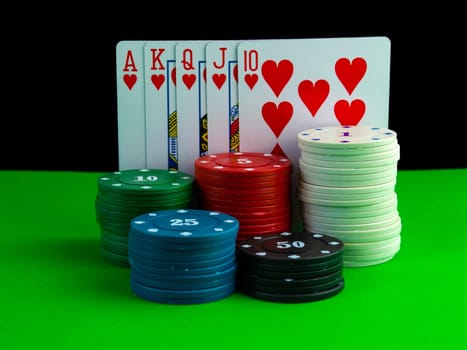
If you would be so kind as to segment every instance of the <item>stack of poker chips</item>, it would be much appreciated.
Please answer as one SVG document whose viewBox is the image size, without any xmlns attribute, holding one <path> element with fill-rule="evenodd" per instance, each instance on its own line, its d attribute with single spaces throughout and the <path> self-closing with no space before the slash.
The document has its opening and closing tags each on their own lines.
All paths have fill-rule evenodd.
<svg viewBox="0 0 467 350">
<path fill-rule="evenodd" d="M 193 189 L 194 177 L 190 175 L 177 171 L 158 169 L 130 169 L 104 174 L 98 178 L 98 189 L 95 201 L 96 220 L 100 227 L 101 237 L 101 253 L 105 259 L 116 264 L 128 266 L 128 236 L 131 220 L 139 215 L 156 210 L 187 208 L 191 206 L 194 193 Z"/>
<path fill-rule="evenodd" d="M 338 294 L 344 289 L 343 264 L 343 242 L 333 237 L 320 234 L 312 234 L 301 232 L 284 232 L 280 234 L 272 234 L 254 237 L 237 243 L 237 254 L 238 266 L 237 279 L 239 290 L 253 297 L 268 301 L 290 303 L 309 302 L 329 298 Z"/>
<path fill-rule="evenodd" d="M 240 223 L 240 228 L 237 240 L 243 240 L 261 234 L 276 233 L 289 230 L 291 223 L 291 198 L 290 194 L 292 163 L 288 158 L 280 155 L 251 152 L 238 152 L 234 153 L 221 153 L 202 156 L 195 160 L 194 169 L 197 188 L 198 206 L 203 209 L 221 211 L 236 217 Z"/>
<path fill-rule="evenodd" d="M 233 293 L 236 287 L 236 272 L 237 264 L 235 250 L 239 224 L 237 219 L 224 213 L 195 209 L 172 210 L 158 211 L 140 215 L 132 220 L 129 233 L 128 250 L 130 266 L 130 285 L 133 292 L 136 296 L 155 302 L 167 304 L 199 304 L 224 299 Z"/>
<path fill-rule="evenodd" d="M 299 177 L 297 189 L 304 229 L 306 232 L 327 234 L 344 241 L 344 266 L 349 267 L 367 266 L 383 263 L 393 258 L 400 249 L 401 219 L 398 212 L 395 188 L 400 150 L 395 132 L 386 128 L 363 126 L 333 126 L 306 130 L 298 133 L 298 144 L 301 151 L 299 162 Z"/>
</svg>

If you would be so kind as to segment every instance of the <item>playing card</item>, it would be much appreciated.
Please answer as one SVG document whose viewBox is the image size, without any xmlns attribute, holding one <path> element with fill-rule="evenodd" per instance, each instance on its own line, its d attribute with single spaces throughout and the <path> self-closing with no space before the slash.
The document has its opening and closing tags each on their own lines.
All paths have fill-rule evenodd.
<svg viewBox="0 0 467 350">
<path fill-rule="evenodd" d="M 288 157 L 293 163 L 293 172 L 291 176 L 292 193 L 296 192 L 298 177 L 300 151 L 298 145 L 298 133 L 309 128 L 334 125 L 366 125 L 388 127 L 390 60 L 390 40 L 385 37 L 355 37 L 347 38 L 292 39 L 244 41 L 237 46 L 238 64 L 238 93 L 240 128 L 240 151 L 251 151 L 282 154 Z M 298 200 L 294 197 L 292 208 L 294 230 L 301 227 Z"/>
<path fill-rule="evenodd" d="M 146 41 L 119 41 L 116 47 L 117 91 L 118 146 L 119 162 L 119 170 L 129 169 L 142 168 L 147 166 L 146 158 L 145 121 L 144 67 L 143 48 Z"/>
<path fill-rule="evenodd" d="M 206 90 L 206 102 L 208 129 L 208 150 L 210 154 L 237 151 L 239 150 L 239 136 L 238 93 L 237 89 L 238 81 L 237 46 L 239 41 L 215 41 L 209 42 L 206 46 L 206 69 L 207 73 Z"/>
<path fill-rule="evenodd" d="M 145 109 L 147 165 L 149 168 L 170 169 L 178 170 L 177 145 L 177 125 L 176 102 L 175 51 L 176 41 L 149 41 L 144 45 L 145 83 Z"/>
<path fill-rule="evenodd" d="M 351 38 L 290 39 L 249 41 L 241 42 L 238 46 L 238 92 L 240 119 L 240 150 L 280 153 L 284 154 L 296 162 L 298 157 L 297 135 L 300 131 L 314 127 L 334 125 L 355 125 L 360 124 L 388 127 L 390 59 L 390 40 L 385 37 L 355 37 Z"/>
<path fill-rule="evenodd" d="M 206 72 L 205 49 L 207 41 L 182 41 L 177 44 L 175 49 L 176 65 L 176 97 L 178 128 L 178 170 L 194 175 L 194 163 L 195 159 L 202 155 L 207 154 L 208 148 L 208 139 L 206 101 Z"/>
</svg>

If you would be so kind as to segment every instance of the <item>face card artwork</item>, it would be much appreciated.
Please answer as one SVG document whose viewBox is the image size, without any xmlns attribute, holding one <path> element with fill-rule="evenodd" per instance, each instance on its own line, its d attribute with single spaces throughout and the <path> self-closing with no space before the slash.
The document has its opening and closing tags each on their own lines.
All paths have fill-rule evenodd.
<svg viewBox="0 0 467 350">
<path fill-rule="evenodd" d="M 177 44 L 175 49 L 176 65 L 176 95 L 178 135 L 178 170 L 194 175 L 194 160 L 200 156 L 208 153 L 208 137 L 207 122 L 206 99 L 206 72 L 205 49 L 207 41 L 182 41 Z"/>
<path fill-rule="evenodd" d="M 208 43 L 206 47 L 206 69 L 207 73 L 206 92 L 206 99 L 208 130 L 208 149 L 211 154 L 215 153 L 234 152 L 239 150 L 238 90 L 237 92 L 238 80 L 237 49 L 238 41 L 214 41 Z"/>
<path fill-rule="evenodd" d="M 174 170 L 178 169 L 177 146 L 177 124 L 176 103 L 175 48 L 177 41 L 148 41 L 144 47 L 145 79 L 145 94 L 146 140 L 147 166 L 151 168 L 169 169 Z"/>
<path fill-rule="evenodd" d="M 119 41 L 116 47 L 117 88 L 118 138 L 119 160 L 119 170 L 127 169 L 142 168 L 147 166 L 146 159 L 145 120 L 144 66 L 143 49 L 145 41 Z"/>
<path fill-rule="evenodd" d="M 299 39 L 289 39 L 250 41 L 241 42 L 238 46 L 239 82 L 238 88 L 240 120 L 240 151 L 255 151 L 285 154 L 297 164 L 299 153 L 297 145 L 297 136 L 300 131 L 313 127 L 337 125 L 372 125 L 382 127 L 388 127 L 390 61 L 390 40 L 385 37 L 356 37 L 351 38 Z"/>
</svg>

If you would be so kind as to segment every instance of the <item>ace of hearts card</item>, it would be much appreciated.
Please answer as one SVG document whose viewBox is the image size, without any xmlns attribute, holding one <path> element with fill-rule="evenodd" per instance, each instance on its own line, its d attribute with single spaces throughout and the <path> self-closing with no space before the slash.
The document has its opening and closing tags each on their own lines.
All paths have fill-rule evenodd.
<svg viewBox="0 0 467 350">
<path fill-rule="evenodd" d="M 143 49 L 146 41 L 119 41 L 116 47 L 117 89 L 118 129 L 118 143 L 119 165 L 119 170 L 137 168 L 147 167 L 146 148 L 145 111 L 144 61 Z"/>
</svg>

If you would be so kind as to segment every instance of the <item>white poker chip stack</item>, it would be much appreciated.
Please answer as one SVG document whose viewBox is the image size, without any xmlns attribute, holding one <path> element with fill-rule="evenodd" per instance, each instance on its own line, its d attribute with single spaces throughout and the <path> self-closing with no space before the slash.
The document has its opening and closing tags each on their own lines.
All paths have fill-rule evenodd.
<svg viewBox="0 0 467 350">
<path fill-rule="evenodd" d="M 331 126 L 304 130 L 298 134 L 298 145 L 301 152 L 299 163 L 299 175 L 297 191 L 304 231 L 312 233 L 319 233 L 335 237 L 344 242 L 343 261 L 345 267 L 359 267 L 380 264 L 392 259 L 400 249 L 402 225 L 398 210 L 397 195 L 395 191 L 397 172 L 397 164 L 400 157 L 400 147 L 397 141 L 397 134 L 392 130 L 385 128 L 365 126 Z"/>
</svg>

